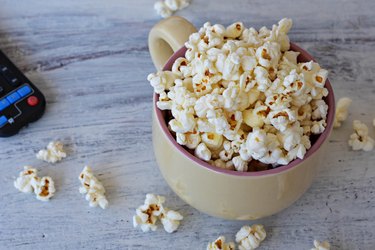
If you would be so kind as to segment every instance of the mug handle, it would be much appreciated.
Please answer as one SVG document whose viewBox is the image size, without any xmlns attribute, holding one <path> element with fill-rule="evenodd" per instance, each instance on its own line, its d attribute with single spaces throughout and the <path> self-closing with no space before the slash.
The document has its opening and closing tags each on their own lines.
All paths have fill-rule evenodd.
<svg viewBox="0 0 375 250">
<path fill-rule="evenodd" d="M 183 18 L 178 16 L 172 16 L 157 23 L 151 30 L 149 34 L 148 41 L 149 49 L 151 56 L 153 62 L 157 70 L 162 70 L 163 67 L 172 54 L 179 49 L 184 46 L 184 44 L 188 39 L 191 34 L 197 31 L 195 27 L 190 22 Z"/>
</svg>

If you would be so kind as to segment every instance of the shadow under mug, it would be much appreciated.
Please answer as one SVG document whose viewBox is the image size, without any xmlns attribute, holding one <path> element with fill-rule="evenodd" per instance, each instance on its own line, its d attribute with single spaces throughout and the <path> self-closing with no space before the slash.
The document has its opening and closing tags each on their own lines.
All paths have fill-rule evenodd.
<svg viewBox="0 0 375 250">
<path fill-rule="evenodd" d="M 328 79 L 325 85 L 329 92 L 325 100 L 328 106 L 327 125 L 326 129 L 316 140 L 306 154 L 303 160 L 297 159 L 287 165 L 268 170 L 257 172 L 239 172 L 217 168 L 197 158 L 180 145 L 176 141 L 168 129 L 165 119 L 165 112 L 158 109 L 156 105 L 159 96 L 154 93 L 152 134 L 154 152 L 160 170 L 167 183 L 179 197 L 193 207 L 207 214 L 225 219 L 244 220 L 253 220 L 272 215 L 288 207 L 305 193 L 310 186 L 323 157 L 329 136 L 332 130 L 335 111 L 335 104 L 333 90 Z M 184 57 L 186 49 L 184 45 L 190 34 L 196 32 L 195 27 L 185 19 L 175 16 L 161 21 L 152 28 L 149 35 L 149 47 L 152 59 L 157 70 L 171 70 L 174 61 L 180 57 Z M 298 58 L 299 62 L 314 60 L 312 56 L 296 45 L 291 42 L 291 50 L 300 52 Z"/>
</svg>

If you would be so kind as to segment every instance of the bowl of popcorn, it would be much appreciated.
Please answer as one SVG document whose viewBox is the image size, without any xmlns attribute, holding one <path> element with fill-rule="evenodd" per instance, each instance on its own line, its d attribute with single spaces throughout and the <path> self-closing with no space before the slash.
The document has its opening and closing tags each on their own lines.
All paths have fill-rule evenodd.
<svg viewBox="0 0 375 250">
<path fill-rule="evenodd" d="M 162 21 L 152 28 L 149 37 L 149 50 L 158 72 L 148 75 L 148 80 L 154 89 L 153 122 L 153 143 L 155 156 L 163 177 L 176 194 L 193 207 L 210 215 L 228 219 L 251 220 L 275 214 L 291 205 L 309 188 L 325 151 L 326 142 L 332 130 L 335 110 L 333 90 L 327 78 L 328 72 L 324 69 L 304 50 L 290 42 L 287 34 L 292 25 L 291 19 L 283 19 L 270 29 L 263 27 L 258 30 L 245 27 L 243 23 L 237 22 L 227 27 L 217 24 L 206 23 L 197 31 L 191 23 L 180 17 L 172 17 Z"/>
</svg>

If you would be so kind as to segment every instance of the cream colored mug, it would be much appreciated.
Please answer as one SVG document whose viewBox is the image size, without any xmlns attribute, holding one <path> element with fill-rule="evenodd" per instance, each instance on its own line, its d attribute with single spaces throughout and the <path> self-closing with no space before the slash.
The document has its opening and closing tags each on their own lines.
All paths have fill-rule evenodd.
<svg viewBox="0 0 375 250">
<path fill-rule="evenodd" d="M 155 156 L 162 175 L 168 184 L 178 196 L 193 207 L 207 214 L 221 218 L 239 220 L 253 220 L 272 215 L 288 207 L 305 193 L 310 186 L 312 182 L 325 150 L 327 140 L 332 130 L 335 110 L 335 105 L 333 91 L 328 79 L 325 87 L 330 91 L 326 101 L 329 107 L 327 119 L 327 127 L 308 151 L 303 160 L 297 159 L 286 165 L 274 169 L 257 172 L 239 172 L 217 168 L 197 158 L 178 144 L 168 129 L 164 112 L 158 109 L 156 105 L 159 96 L 154 94 L 153 113 L 153 144 Z M 149 35 L 149 48 L 153 62 L 158 70 L 171 70 L 174 61 L 179 57 L 184 57 L 186 49 L 184 45 L 191 33 L 196 32 L 195 27 L 188 21 L 180 17 L 174 16 L 160 22 L 153 27 Z M 291 50 L 300 52 L 299 61 L 308 61 L 313 60 L 312 56 L 291 42 Z"/>
</svg>

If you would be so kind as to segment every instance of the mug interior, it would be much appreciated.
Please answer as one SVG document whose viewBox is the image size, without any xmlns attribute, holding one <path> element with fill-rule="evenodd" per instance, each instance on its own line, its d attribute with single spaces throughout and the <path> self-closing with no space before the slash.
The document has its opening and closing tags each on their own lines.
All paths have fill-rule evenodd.
<svg viewBox="0 0 375 250">
<path fill-rule="evenodd" d="M 306 153 L 303 160 L 298 158 L 285 165 L 279 166 L 275 168 L 261 171 L 251 172 L 242 172 L 233 170 L 229 170 L 216 167 L 196 157 L 181 145 L 179 145 L 169 130 L 165 120 L 167 115 L 165 111 L 158 109 L 156 104 L 159 99 L 159 95 L 154 92 L 154 102 L 153 107 L 156 114 L 156 119 L 162 129 L 163 132 L 168 139 L 181 154 L 201 166 L 215 172 L 225 174 L 240 176 L 261 176 L 273 174 L 277 174 L 281 172 L 286 171 L 296 166 L 315 153 L 327 139 L 332 129 L 333 125 L 335 110 L 335 101 L 332 86 L 327 78 L 325 85 L 329 92 L 329 94 L 324 99 L 328 106 L 327 125 L 323 133 L 312 139 L 313 141 L 311 148 Z M 307 52 L 293 43 L 290 43 L 290 50 L 295 51 L 300 53 L 297 59 L 298 62 L 307 62 L 315 59 Z M 171 70 L 174 62 L 178 57 L 185 57 L 186 47 L 182 47 L 171 56 L 162 70 Z"/>
</svg>

